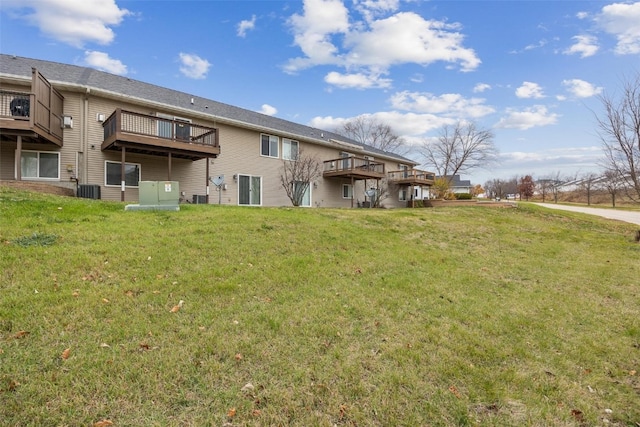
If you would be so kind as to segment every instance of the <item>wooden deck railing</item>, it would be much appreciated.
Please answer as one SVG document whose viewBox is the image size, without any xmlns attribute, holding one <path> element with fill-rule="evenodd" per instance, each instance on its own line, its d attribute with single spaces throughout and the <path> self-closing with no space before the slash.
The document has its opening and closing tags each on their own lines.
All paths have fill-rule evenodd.
<svg viewBox="0 0 640 427">
<path fill-rule="evenodd" d="M 324 176 L 350 176 L 366 178 L 380 178 L 384 177 L 385 171 L 385 164 L 383 163 L 368 159 L 353 156 L 351 157 L 345 157 L 324 161 Z"/>
<path fill-rule="evenodd" d="M 191 144 L 197 144 L 208 147 L 219 147 L 217 129 L 192 123 L 186 121 L 174 120 L 117 109 L 116 109 L 104 123 L 104 140 L 107 141 L 116 137 L 116 135 L 127 134 L 134 135 L 162 140 L 169 142 L 179 142 Z"/>
<path fill-rule="evenodd" d="M 388 172 L 388 177 L 390 181 L 398 183 L 413 183 L 418 184 L 433 185 L 435 180 L 435 174 L 432 172 L 425 171 L 417 169 L 408 169 L 404 170 L 397 170 Z"/>
</svg>

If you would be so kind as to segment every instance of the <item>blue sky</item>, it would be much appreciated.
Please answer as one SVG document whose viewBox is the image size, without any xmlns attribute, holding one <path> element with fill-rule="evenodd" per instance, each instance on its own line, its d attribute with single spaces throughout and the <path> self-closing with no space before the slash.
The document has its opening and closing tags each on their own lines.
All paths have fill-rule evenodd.
<svg viewBox="0 0 640 427">
<path fill-rule="evenodd" d="M 567 175 L 597 171 L 601 153 L 594 115 L 602 112 L 598 95 L 619 92 L 622 82 L 640 73 L 640 2 L 576 1 L 427 1 L 416 0 L 196 1 L 41 0 L 1 0 L 0 5 L 0 51 L 4 53 L 87 66 L 329 130 L 354 117 L 367 114 L 386 124 L 416 147 L 437 135 L 442 126 L 460 120 L 474 120 L 480 127 L 493 129 L 500 154 L 499 164 L 489 170 L 478 170 L 465 177 L 481 184 L 492 178 L 508 178 L 530 174 L 539 177 L 560 173 Z M 418 149 L 409 156 L 421 163 Z"/>
</svg>

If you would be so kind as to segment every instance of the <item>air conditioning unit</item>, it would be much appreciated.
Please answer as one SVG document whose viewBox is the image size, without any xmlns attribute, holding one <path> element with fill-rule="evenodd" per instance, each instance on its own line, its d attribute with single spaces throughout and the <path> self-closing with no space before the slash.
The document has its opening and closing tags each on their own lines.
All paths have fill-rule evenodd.
<svg viewBox="0 0 640 427">
<path fill-rule="evenodd" d="M 100 199 L 101 194 L 100 193 L 100 185 L 93 185 L 81 184 L 78 188 L 77 197 L 83 198 L 94 199 Z"/>
<path fill-rule="evenodd" d="M 206 199 L 206 195 L 193 195 L 193 204 L 205 204 L 207 203 Z"/>
</svg>

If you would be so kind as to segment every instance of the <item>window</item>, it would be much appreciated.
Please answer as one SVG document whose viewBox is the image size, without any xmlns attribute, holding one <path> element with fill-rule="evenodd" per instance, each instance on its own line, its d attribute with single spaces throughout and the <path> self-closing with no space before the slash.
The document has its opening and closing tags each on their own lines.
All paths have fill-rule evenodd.
<svg viewBox="0 0 640 427">
<path fill-rule="evenodd" d="M 261 155 L 271 157 L 278 158 L 279 154 L 278 153 L 279 139 L 277 136 L 262 134 L 261 137 Z"/>
<path fill-rule="evenodd" d="M 297 181 L 294 184 L 294 194 L 300 196 L 300 202 L 299 206 L 307 207 L 311 207 L 311 186 L 309 182 Z"/>
<path fill-rule="evenodd" d="M 407 190 L 404 188 L 399 190 L 399 201 L 406 201 L 407 199 Z"/>
<path fill-rule="evenodd" d="M 261 206 L 261 176 L 242 175 L 238 175 L 238 205 Z"/>
<path fill-rule="evenodd" d="M 351 199 L 353 196 L 353 189 L 352 185 L 348 184 L 343 184 L 343 186 L 342 197 L 346 199 Z"/>
<path fill-rule="evenodd" d="M 59 153 L 55 152 L 21 151 L 21 177 L 29 179 L 59 179 L 60 174 L 59 165 Z"/>
<path fill-rule="evenodd" d="M 298 141 L 283 138 L 282 145 L 282 158 L 286 160 L 297 160 L 299 152 L 299 145 Z"/>
<path fill-rule="evenodd" d="M 105 164 L 105 185 L 110 186 L 121 186 L 121 163 L 106 161 Z M 141 164 L 125 163 L 125 186 L 130 187 L 138 187 L 141 173 Z"/>
</svg>

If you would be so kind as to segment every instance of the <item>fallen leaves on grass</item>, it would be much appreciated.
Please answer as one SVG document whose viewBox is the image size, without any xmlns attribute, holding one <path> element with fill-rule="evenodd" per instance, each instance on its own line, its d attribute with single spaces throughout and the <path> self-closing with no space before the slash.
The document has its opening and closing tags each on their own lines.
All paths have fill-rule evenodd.
<svg viewBox="0 0 640 427">
<path fill-rule="evenodd" d="M 462 397 L 459 391 L 455 385 L 451 385 L 449 388 L 449 391 L 455 396 L 459 399 L 463 398 Z"/>
<path fill-rule="evenodd" d="M 249 394 L 253 392 L 255 388 L 252 383 L 246 383 L 241 389 L 241 391 L 247 394 Z"/>
<path fill-rule="evenodd" d="M 347 407 L 345 404 L 341 404 L 339 407 L 339 418 L 340 420 L 344 419 L 347 414 Z"/>
<path fill-rule="evenodd" d="M 184 302 L 183 300 L 180 300 L 178 304 L 173 307 L 170 311 L 171 313 L 175 313 L 179 311 L 183 306 Z"/>
<path fill-rule="evenodd" d="M 572 417 L 573 417 L 579 422 L 584 422 L 584 415 L 581 411 L 576 409 L 572 409 L 571 412 Z"/>
<path fill-rule="evenodd" d="M 12 379 L 8 382 L 6 390 L 12 392 L 16 390 L 18 386 L 22 385 L 17 381 L 13 379 Z M 1 387 L 0 389 L 0 393 L 2 391 Z"/>
<path fill-rule="evenodd" d="M 235 407 L 230 409 L 229 409 L 227 413 L 227 417 L 230 418 L 231 418 L 235 417 L 236 413 L 237 412 Z"/>
<path fill-rule="evenodd" d="M 240 361 L 244 358 L 243 357 L 241 353 L 237 353 L 235 356 L 235 360 L 239 362 Z"/>
<path fill-rule="evenodd" d="M 93 424 L 93 427 L 106 427 L 114 425 L 112 424 L 114 423 L 110 420 L 108 419 L 104 419 L 102 420 L 97 422 Z"/>
<path fill-rule="evenodd" d="M 71 351 L 69 347 L 62 352 L 61 357 L 63 360 L 67 360 L 70 357 Z"/>
<path fill-rule="evenodd" d="M 22 330 L 18 332 L 13 336 L 17 339 L 20 339 L 26 337 L 30 332 Z"/>
</svg>

